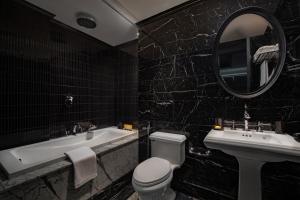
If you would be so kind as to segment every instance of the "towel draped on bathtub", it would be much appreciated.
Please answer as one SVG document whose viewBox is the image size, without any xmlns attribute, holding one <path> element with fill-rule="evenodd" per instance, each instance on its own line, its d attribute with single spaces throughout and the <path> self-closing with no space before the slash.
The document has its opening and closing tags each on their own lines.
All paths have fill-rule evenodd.
<svg viewBox="0 0 300 200">
<path fill-rule="evenodd" d="M 94 178 L 96 178 L 97 174 L 97 161 L 95 152 L 90 148 L 88 147 L 82 147 L 66 152 L 65 154 L 69 157 L 73 164 L 74 170 L 74 184 L 75 188 L 78 188 Z"/>
</svg>

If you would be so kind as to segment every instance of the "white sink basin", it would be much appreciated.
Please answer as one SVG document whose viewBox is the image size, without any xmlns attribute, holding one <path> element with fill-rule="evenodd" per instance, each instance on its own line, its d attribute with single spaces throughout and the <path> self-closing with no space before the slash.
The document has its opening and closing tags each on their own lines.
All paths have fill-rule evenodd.
<svg viewBox="0 0 300 200">
<path fill-rule="evenodd" d="M 204 143 L 208 148 L 217 149 L 236 157 L 239 163 L 239 200 L 261 200 L 261 175 L 260 177 L 261 168 L 265 162 L 274 162 L 289 161 L 300 162 L 300 143 L 294 140 L 294 138 L 286 134 L 277 134 L 272 131 L 267 131 L 261 132 L 225 129 L 225 131 L 211 130 L 204 140 Z"/>
</svg>

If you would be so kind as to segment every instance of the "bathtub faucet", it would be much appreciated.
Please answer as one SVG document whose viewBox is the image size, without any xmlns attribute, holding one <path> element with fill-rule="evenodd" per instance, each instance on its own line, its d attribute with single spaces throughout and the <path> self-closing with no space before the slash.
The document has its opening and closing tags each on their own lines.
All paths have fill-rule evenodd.
<svg viewBox="0 0 300 200">
<path fill-rule="evenodd" d="M 81 128 L 80 124 L 76 123 L 76 125 L 75 123 L 72 129 L 72 134 L 75 135 L 78 133 L 81 133 L 82 131 L 82 126 Z"/>
</svg>

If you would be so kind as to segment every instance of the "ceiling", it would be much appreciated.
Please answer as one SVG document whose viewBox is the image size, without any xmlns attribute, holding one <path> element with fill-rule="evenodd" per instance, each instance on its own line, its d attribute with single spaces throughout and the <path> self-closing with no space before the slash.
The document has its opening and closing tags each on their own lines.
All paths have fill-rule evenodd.
<svg viewBox="0 0 300 200">
<path fill-rule="evenodd" d="M 55 15 L 55 19 L 63 23 L 83 32 L 109 44 L 115 46 L 137 39 L 138 29 L 135 23 L 155 15 L 187 1 L 189 0 L 25 0 Z M 89 29 L 79 26 L 76 22 L 76 15 L 79 13 L 87 13 L 95 18 L 97 25 L 95 29 Z"/>
<path fill-rule="evenodd" d="M 106 2 L 123 15 L 127 17 L 128 19 L 134 23 L 136 23 L 158 14 L 164 11 L 181 4 L 186 2 L 190 0 L 103 0 Z"/>
</svg>

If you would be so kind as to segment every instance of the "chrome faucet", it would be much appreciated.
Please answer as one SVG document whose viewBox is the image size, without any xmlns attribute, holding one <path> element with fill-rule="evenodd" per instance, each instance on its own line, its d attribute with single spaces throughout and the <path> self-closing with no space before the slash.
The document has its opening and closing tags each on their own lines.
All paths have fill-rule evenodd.
<svg viewBox="0 0 300 200">
<path fill-rule="evenodd" d="M 257 132 L 263 132 L 265 127 L 266 128 L 268 129 L 266 130 L 271 130 L 272 128 L 272 124 L 270 123 L 263 123 L 259 121 L 258 120 L 257 127 Z"/>
<path fill-rule="evenodd" d="M 245 131 L 248 131 L 249 129 L 249 119 L 251 119 L 251 118 L 248 112 L 248 107 L 246 103 L 244 106 L 244 117 L 245 127 Z"/>
<path fill-rule="evenodd" d="M 76 125 L 75 123 L 72 129 L 72 134 L 75 135 L 78 133 L 81 133 L 82 131 L 82 126 L 81 128 L 80 124 L 76 123 Z"/>
<path fill-rule="evenodd" d="M 258 120 L 257 127 L 257 131 L 259 132 L 263 132 L 262 127 L 263 127 L 263 123 L 262 123 L 259 121 Z"/>
</svg>

